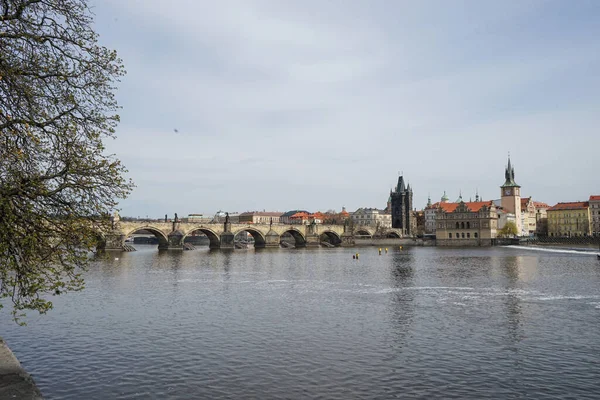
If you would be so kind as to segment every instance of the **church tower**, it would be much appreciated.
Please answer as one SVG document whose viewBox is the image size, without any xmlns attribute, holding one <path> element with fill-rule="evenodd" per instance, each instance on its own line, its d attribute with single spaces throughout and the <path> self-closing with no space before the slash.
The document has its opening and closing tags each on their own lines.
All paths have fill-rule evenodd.
<svg viewBox="0 0 600 400">
<path fill-rule="evenodd" d="M 401 229 L 404 235 L 410 235 L 413 233 L 411 229 L 413 217 L 412 207 L 413 193 L 410 185 L 406 186 L 405 185 L 402 174 L 398 179 L 398 183 L 395 189 L 391 194 L 392 218 L 392 227 L 396 229 Z"/>
<path fill-rule="evenodd" d="M 508 159 L 508 164 L 505 169 L 505 182 L 501 187 L 501 205 L 507 212 L 515 214 L 516 224 L 518 233 L 520 236 L 522 227 L 521 220 L 521 201 L 520 186 L 515 181 L 514 167 L 512 167 L 510 157 Z"/>
</svg>

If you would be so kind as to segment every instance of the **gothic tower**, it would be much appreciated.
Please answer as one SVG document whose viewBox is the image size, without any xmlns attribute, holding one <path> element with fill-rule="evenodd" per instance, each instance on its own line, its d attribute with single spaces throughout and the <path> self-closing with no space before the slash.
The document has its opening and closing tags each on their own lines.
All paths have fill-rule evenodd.
<svg viewBox="0 0 600 400">
<path fill-rule="evenodd" d="M 505 169 L 505 182 L 501 187 L 501 205 L 506 211 L 515 215 L 517 229 L 519 236 L 521 233 L 522 226 L 521 221 L 521 209 L 520 186 L 515 181 L 514 167 L 512 167 L 510 157 L 509 155 L 507 167 Z"/>
<path fill-rule="evenodd" d="M 413 217 L 412 208 L 413 192 L 409 185 L 406 187 L 402 176 L 399 176 L 397 185 L 395 191 L 391 192 L 392 220 L 392 227 L 396 229 L 401 229 L 404 235 L 410 235 L 413 233 L 411 229 Z"/>
</svg>

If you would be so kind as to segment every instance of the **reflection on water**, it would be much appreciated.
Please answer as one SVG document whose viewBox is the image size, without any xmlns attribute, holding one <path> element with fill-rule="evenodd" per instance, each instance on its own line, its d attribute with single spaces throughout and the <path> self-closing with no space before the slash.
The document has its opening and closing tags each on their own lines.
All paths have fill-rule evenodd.
<svg viewBox="0 0 600 400">
<path fill-rule="evenodd" d="M 0 315 L 1 331 L 25 367 L 31 372 L 48 399 L 315 398 L 516 398 L 592 398 L 600 396 L 597 366 L 600 361 L 600 330 L 596 329 L 600 308 L 600 269 L 595 258 L 586 255 L 533 252 L 523 249 L 457 249 L 411 248 L 378 255 L 377 248 L 362 248 L 359 261 L 351 258 L 356 249 L 314 249 L 215 251 L 204 249 L 182 252 L 158 251 L 155 246 L 140 246 L 136 253 L 109 254 L 97 260 L 86 274 L 86 290 L 56 298 L 54 310 L 44 317 L 30 316 L 27 328 L 14 326 L 6 312 Z"/>
</svg>

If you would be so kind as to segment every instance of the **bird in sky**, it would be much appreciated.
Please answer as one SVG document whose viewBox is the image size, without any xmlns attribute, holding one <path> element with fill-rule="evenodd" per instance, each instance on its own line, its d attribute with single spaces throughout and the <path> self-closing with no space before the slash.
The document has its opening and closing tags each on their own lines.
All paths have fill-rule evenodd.
<svg viewBox="0 0 600 400">
<path fill-rule="evenodd" d="M 178 129 L 174 129 L 174 132 L 177 133 L 179 132 Z"/>
</svg>

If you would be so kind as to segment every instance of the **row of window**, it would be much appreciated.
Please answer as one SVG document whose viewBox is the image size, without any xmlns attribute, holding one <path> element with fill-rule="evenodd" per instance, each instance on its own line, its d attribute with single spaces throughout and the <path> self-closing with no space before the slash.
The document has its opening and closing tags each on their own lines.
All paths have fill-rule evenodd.
<svg viewBox="0 0 600 400">
<path fill-rule="evenodd" d="M 589 235 L 586 233 L 580 233 L 574 232 L 576 233 L 570 232 L 559 232 L 557 233 L 550 233 L 550 236 L 563 237 L 586 237 Z"/>
<path fill-rule="evenodd" d="M 459 239 L 462 238 L 467 238 L 467 239 L 471 238 L 471 236 L 470 232 L 467 232 L 465 236 L 465 232 L 459 233 L 458 232 L 455 234 L 455 238 Z M 453 238 L 453 235 L 450 231 L 448 234 L 448 238 L 451 239 Z M 474 238 L 478 238 L 478 234 L 476 231 L 473 235 Z"/>
<path fill-rule="evenodd" d="M 560 217 L 562 218 L 567 217 L 582 217 L 587 216 L 587 213 L 573 213 L 558 215 L 560 214 L 549 213 L 548 216 L 549 218 L 554 219 Z"/>
</svg>

